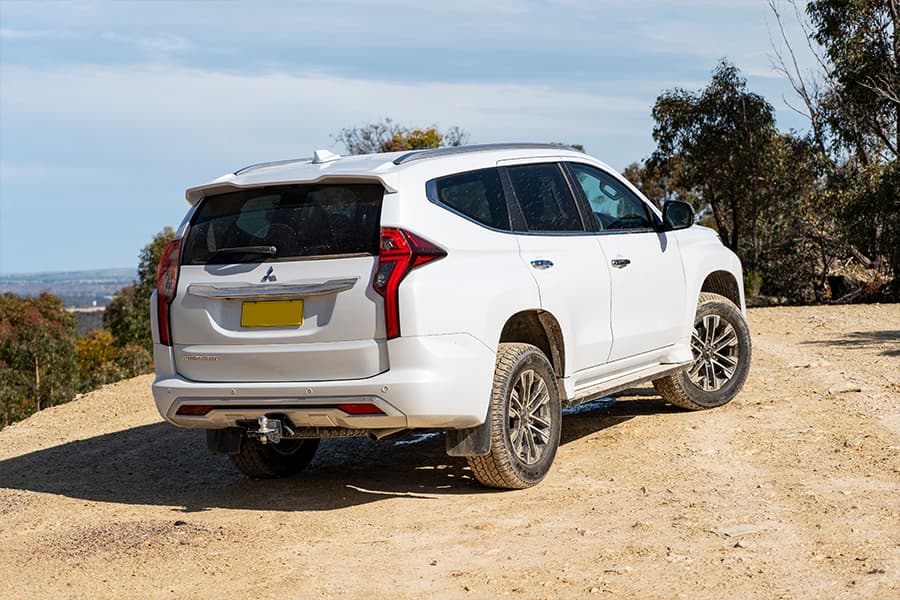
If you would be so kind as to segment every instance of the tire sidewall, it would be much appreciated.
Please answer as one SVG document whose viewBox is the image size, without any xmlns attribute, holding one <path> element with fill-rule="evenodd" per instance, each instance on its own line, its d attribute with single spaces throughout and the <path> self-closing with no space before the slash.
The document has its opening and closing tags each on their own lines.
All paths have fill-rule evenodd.
<svg viewBox="0 0 900 600">
<path fill-rule="evenodd" d="M 548 361 L 539 350 L 535 349 L 522 355 L 499 392 L 502 394 L 501 433 L 505 451 L 516 474 L 522 481 L 532 484 L 539 482 L 546 476 L 554 460 L 559 445 L 561 433 L 561 404 L 554 374 Z M 528 465 L 519 459 L 512 447 L 509 426 L 509 411 L 511 392 L 521 373 L 530 369 L 534 370 L 544 381 L 550 397 L 549 401 L 552 418 L 548 443 L 543 455 L 536 463 Z"/>
</svg>

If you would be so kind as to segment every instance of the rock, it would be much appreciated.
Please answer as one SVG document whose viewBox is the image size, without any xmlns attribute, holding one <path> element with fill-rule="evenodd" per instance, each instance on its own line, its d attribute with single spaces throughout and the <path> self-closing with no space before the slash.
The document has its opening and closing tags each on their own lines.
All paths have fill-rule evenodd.
<svg viewBox="0 0 900 600">
<path fill-rule="evenodd" d="M 828 389 L 827 394 L 839 394 L 861 392 L 863 391 L 862 387 L 858 386 L 851 385 L 847 386 L 838 386 Z"/>
<path fill-rule="evenodd" d="M 857 439 L 846 439 L 843 445 L 846 448 L 855 448 L 861 446 L 861 441 Z"/>
<path fill-rule="evenodd" d="M 174 526 L 178 527 L 187 525 L 186 521 L 180 520 L 176 520 L 174 524 Z"/>
<path fill-rule="evenodd" d="M 716 530 L 715 533 L 728 537 L 736 537 L 758 532 L 758 528 L 750 524 L 744 524 Z"/>
</svg>

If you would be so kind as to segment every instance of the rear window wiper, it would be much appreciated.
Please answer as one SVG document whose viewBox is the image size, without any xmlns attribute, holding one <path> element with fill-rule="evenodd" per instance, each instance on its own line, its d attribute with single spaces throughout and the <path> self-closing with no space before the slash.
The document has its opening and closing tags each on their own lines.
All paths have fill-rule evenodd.
<svg viewBox="0 0 900 600">
<path fill-rule="evenodd" d="M 277 252 L 277 247 L 269 245 L 271 246 L 246 246 L 222 248 L 216 251 L 210 256 L 208 260 L 211 260 L 221 255 L 234 254 L 264 255 L 269 256 L 274 256 Z"/>
</svg>

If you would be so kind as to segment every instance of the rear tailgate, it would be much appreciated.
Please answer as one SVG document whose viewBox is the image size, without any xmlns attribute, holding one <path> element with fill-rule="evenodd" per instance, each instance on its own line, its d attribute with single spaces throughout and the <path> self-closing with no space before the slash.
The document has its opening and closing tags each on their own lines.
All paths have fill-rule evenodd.
<svg viewBox="0 0 900 600">
<path fill-rule="evenodd" d="M 254 188 L 203 198 L 186 233 L 182 252 L 178 292 L 171 306 L 172 339 L 177 371 L 189 380 L 215 382 L 315 381 L 367 378 L 387 369 L 381 297 L 372 290 L 371 282 L 377 263 L 380 212 L 384 188 L 372 183 L 321 183 Z"/>
</svg>

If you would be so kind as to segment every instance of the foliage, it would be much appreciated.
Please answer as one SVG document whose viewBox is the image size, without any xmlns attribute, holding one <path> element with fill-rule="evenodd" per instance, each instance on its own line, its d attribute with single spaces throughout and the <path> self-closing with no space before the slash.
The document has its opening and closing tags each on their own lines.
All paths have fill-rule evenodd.
<svg viewBox="0 0 900 600">
<path fill-rule="evenodd" d="M 74 351 L 75 317 L 64 309 L 62 302 L 58 297 L 46 292 L 37 297 L 22 297 L 8 293 L 0 294 L 0 417 L 4 424 L 23 418 L 40 409 L 68 401 L 73 396 L 79 380 Z"/>
<path fill-rule="evenodd" d="M 795 303 L 827 300 L 827 275 L 837 260 L 847 254 L 836 219 L 838 208 L 827 189 L 826 166 L 814 138 L 780 133 L 775 126 L 773 109 L 762 97 L 747 90 L 745 81 L 733 66 L 723 61 L 718 65 L 707 88 L 695 93 L 679 90 L 662 93 L 654 107 L 654 136 L 660 146 L 645 166 L 630 169 L 656 202 L 676 198 L 692 202 L 702 217 L 709 215 L 708 224 L 716 228 L 726 245 L 739 255 L 747 272 L 753 274 L 752 283 L 762 294 L 783 297 Z"/>
<path fill-rule="evenodd" d="M 842 220 L 846 227 L 846 235 L 864 255 L 875 256 L 874 267 L 880 267 L 881 256 L 885 259 L 887 268 L 893 275 L 893 293 L 896 298 L 900 298 L 900 164 L 897 160 L 881 165 L 872 165 L 853 174 L 845 192 L 840 214 Z"/>
<path fill-rule="evenodd" d="M 897 159 L 900 142 L 900 41 L 897 37 L 897 30 L 900 25 L 900 4 L 895 0 L 815 0 L 808 3 L 806 10 L 812 25 L 812 37 L 823 49 L 827 64 L 828 87 L 826 101 L 821 108 L 835 135 L 835 141 L 854 152 L 864 166 L 882 159 Z"/>
<path fill-rule="evenodd" d="M 87 381 L 103 365 L 114 360 L 117 354 L 112 335 L 108 330 L 102 329 L 93 332 L 78 340 L 75 347 L 78 367 L 82 381 Z"/>
<path fill-rule="evenodd" d="M 750 236 L 755 246 L 758 236 L 758 215 L 766 199 L 770 170 L 778 140 L 772 107 L 764 98 L 747 90 L 745 81 L 733 65 L 722 60 L 715 70 L 710 84 L 697 94 L 681 89 L 664 92 L 657 100 L 651 113 L 656 123 L 652 134 L 658 145 L 650 161 L 651 168 L 674 179 L 679 186 L 693 192 L 701 210 L 707 208 L 711 211 L 718 231 L 723 240 L 732 250 L 739 251 L 746 236 Z"/>
<path fill-rule="evenodd" d="M 675 155 L 665 162 L 664 169 L 659 163 L 650 161 L 641 163 L 635 162 L 627 165 L 622 174 L 632 183 L 651 201 L 660 208 L 669 200 L 679 200 L 688 202 L 701 209 L 699 200 L 696 194 L 689 189 L 679 184 L 684 162 L 679 155 Z M 700 217 L 702 221 L 704 215 L 701 212 Z"/>
<path fill-rule="evenodd" d="M 152 356 L 143 346 L 129 345 L 121 348 L 117 346 L 111 333 L 107 330 L 98 330 L 78 340 L 76 344 L 76 353 L 83 392 L 102 385 L 152 371 Z"/>
<path fill-rule="evenodd" d="M 120 348 L 133 345 L 145 348 L 149 354 L 152 350 L 152 341 L 150 329 L 150 298 L 156 287 L 157 265 L 166 246 L 175 236 L 172 227 L 166 227 L 156 234 L 150 243 L 141 250 L 138 269 L 138 281 L 133 285 L 124 287 L 117 292 L 104 314 L 104 323 L 111 333 L 116 346 Z"/>
<path fill-rule="evenodd" d="M 863 266 L 874 268 L 876 275 L 893 276 L 895 297 L 900 298 L 900 257 L 897 253 L 896 163 L 900 144 L 900 39 L 896 36 L 900 21 L 900 4 L 895 0 L 813 0 L 806 4 L 806 20 L 794 0 L 788 1 L 820 69 L 810 74 L 801 71 L 778 6 L 771 0 L 770 5 L 779 25 L 783 50 L 775 48 L 775 66 L 789 81 L 805 106 L 800 112 L 809 118 L 812 138 L 822 170 L 822 226 L 830 243 L 835 238 L 843 245 L 843 251 Z"/>
<path fill-rule="evenodd" d="M 388 118 L 379 121 L 368 123 L 362 126 L 342 129 L 334 138 L 336 142 L 341 142 L 349 154 L 363 154 L 444 147 L 462 146 L 468 139 L 468 133 L 456 126 L 451 127 L 444 131 L 439 131 L 435 125 L 425 128 L 409 128 L 401 125 Z"/>
</svg>

